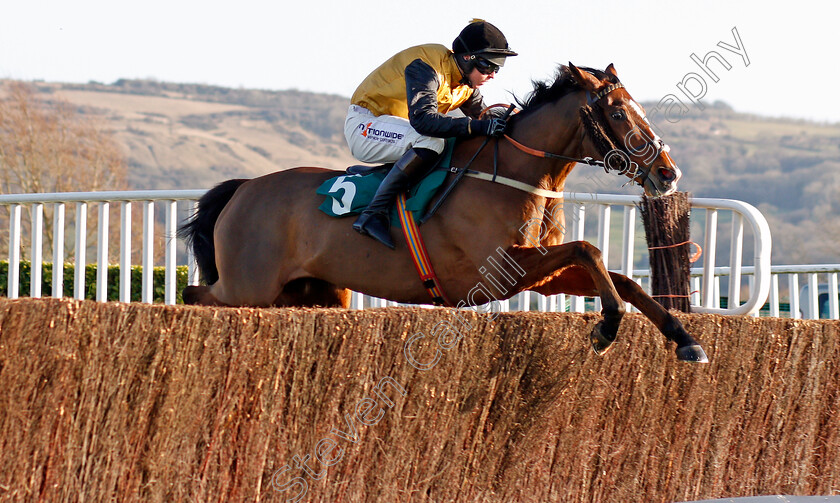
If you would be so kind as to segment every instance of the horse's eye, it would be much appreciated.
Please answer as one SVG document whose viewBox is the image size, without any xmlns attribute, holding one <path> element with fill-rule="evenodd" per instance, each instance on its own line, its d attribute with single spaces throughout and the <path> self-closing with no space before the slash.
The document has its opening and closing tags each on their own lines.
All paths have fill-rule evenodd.
<svg viewBox="0 0 840 503">
<path fill-rule="evenodd" d="M 625 116 L 624 112 L 619 110 L 620 111 L 616 111 L 611 114 L 611 118 L 618 121 L 623 120 L 624 120 Z"/>
</svg>

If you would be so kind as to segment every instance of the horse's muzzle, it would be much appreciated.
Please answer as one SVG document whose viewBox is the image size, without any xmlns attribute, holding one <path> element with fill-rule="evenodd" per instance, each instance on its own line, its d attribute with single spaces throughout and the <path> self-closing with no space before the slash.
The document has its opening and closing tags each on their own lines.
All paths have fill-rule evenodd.
<svg viewBox="0 0 840 503">
<path fill-rule="evenodd" d="M 645 192 L 649 197 L 659 197 L 671 194 L 677 190 L 677 186 L 678 180 L 682 177 L 681 172 L 677 166 L 653 166 L 645 179 L 643 184 Z"/>
</svg>

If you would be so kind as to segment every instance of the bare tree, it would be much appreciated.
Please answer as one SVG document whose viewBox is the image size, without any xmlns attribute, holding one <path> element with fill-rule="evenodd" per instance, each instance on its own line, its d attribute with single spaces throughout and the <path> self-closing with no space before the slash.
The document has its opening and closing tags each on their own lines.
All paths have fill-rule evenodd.
<svg viewBox="0 0 840 503">
<path fill-rule="evenodd" d="M 5 98 L 0 101 L 0 185 L 2 193 L 86 191 L 123 188 L 125 184 L 125 164 L 119 147 L 109 132 L 102 130 L 97 121 L 80 115 L 65 101 L 49 102 L 38 100 L 31 84 L 12 81 L 5 86 Z"/>
<path fill-rule="evenodd" d="M 98 121 L 81 115 L 67 102 L 60 100 L 47 101 L 39 99 L 32 84 L 15 81 L 0 82 L 0 193 L 33 193 L 106 190 L 120 190 L 126 188 L 125 178 L 126 168 L 122 152 L 110 132 L 103 129 Z M 45 207 L 46 246 L 52 246 L 52 207 Z M 0 240 L 7 251 L 8 236 L 1 235 Z M 72 255 L 72 243 L 66 245 L 68 255 Z"/>
</svg>

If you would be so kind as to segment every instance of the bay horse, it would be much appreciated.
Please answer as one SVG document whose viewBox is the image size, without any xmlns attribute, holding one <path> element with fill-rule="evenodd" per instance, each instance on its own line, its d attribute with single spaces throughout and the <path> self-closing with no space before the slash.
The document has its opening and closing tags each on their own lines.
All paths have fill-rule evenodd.
<svg viewBox="0 0 840 503">
<path fill-rule="evenodd" d="M 186 303 L 233 306 L 316 306 L 349 307 L 350 290 L 403 303 L 430 304 L 429 294 L 417 275 L 405 241 L 397 240 L 393 251 L 351 229 L 352 218 L 333 218 L 317 209 L 323 198 L 315 190 L 338 172 L 324 168 L 299 167 L 248 180 L 229 180 L 214 187 L 200 199 L 196 213 L 179 231 L 192 249 L 206 286 L 190 286 L 182 293 Z M 585 241 L 562 243 L 562 225 L 528 226 L 528 222 L 562 219 L 562 201 L 490 181 L 466 177 L 420 230 L 440 282 L 452 305 L 478 305 L 493 300 L 485 292 L 481 302 L 475 299 L 477 285 L 487 286 L 486 260 L 503 250 L 506 260 L 496 260 L 500 277 L 516 278 L 515 285 L 499 290 L 496 299 L 505 299 L 527 289 L 546 295 L 565 294 L 601 297 L 602 317 L 589 336 L 594 350 L 601 355 L 615 339 L 627 301 L 649 318 L 668 339 L 675 342 L 678 360 L 707 363 L 706 353 L 680 322 L 628 277 L 606 271 L 599 249 Z M 495 139 L 493 148 L 479 149 L 485 138 L 470 138 L 456 144 L 452 166 L 463 166 L 472 158 L 470 169 L 497 174 L 530 186 L 560 192 L 576 162 L 585 159 L 624 159 L 638 169 L 622 170 L 652 197 L 674 192 L 681 174 L 663 142 L 653 132 L 643 110 L 622 85 L 612 64 L 603 71 L 569 65 L 560 66 L 553 82 L 534 82 L 535 88 L 520 105 L 521 110 L 508 120 L 507 138 Z"/>
</svg>

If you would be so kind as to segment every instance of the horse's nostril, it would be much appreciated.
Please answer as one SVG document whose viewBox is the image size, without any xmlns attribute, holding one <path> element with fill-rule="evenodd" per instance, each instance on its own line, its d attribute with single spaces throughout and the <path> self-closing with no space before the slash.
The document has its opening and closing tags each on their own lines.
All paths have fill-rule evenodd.
<svg viewBox="0 0 840 503">
<path fill-rule="evenodd" d="M 663 181 L 669 182 L 672 181 L 676 178 L 676 173 L 672 170 L 668 168 L 663 167 L 658 169 L 660 177 Z"/>
</svg>

